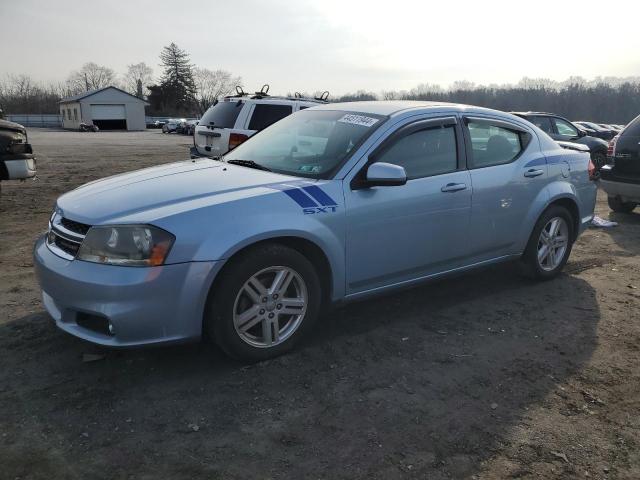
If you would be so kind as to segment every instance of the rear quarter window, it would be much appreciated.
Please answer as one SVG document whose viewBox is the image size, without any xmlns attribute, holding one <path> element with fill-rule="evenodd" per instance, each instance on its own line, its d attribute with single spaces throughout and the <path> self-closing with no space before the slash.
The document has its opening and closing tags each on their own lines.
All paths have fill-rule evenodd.
<svg viewBox="0 0 640 480">
<path fill-rule="evenodd" d="M 249 130 L 255 130 L 259 131 L 267 127 L 292 113 L 292 105 L 287 105 L 256 104 L 248 127 Z"/>
</svg>

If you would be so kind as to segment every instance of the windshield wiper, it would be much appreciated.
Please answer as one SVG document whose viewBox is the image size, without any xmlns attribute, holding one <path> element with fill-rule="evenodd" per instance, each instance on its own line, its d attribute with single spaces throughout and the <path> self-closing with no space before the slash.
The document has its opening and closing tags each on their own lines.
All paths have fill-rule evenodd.
<svg viewBox="0 0 640 480">
<path fill-rule="evenodd" d="M 239 165 L 260 170 L 268 171 L 271 172 L 271 169 L 268 168 L 251 160 L 246 160 L 232 159 L 230 160 L 226 160 L 226 163 Z"/>
</svg>

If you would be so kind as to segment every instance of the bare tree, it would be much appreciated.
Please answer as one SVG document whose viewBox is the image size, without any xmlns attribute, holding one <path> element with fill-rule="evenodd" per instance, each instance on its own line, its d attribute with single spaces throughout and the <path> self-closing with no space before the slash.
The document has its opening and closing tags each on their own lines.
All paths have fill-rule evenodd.
<svg viewBox="0 0 640 480">
<path fill-rule="evenodd" d="M 195 98 L 197 106 L 201 115 L 213 104 L 216 99 L 232 93 L 237 85 L 241 85 L 241 77 L 237 76 L 233 76 L 230 72 L 223 70 L 217 70 L 213 71 L 205 68 L 199 68 L 195 67 L 193 73 L 196 90 Z"/>
<path fill-rule="evenodd" d="M 144 89 L 153 83 L 153 69 L 141 61 L 140 63 L 128 65 L 128 69 L 123 79 L 123 86 L 126 91 L 141 98 L 144 96 Z"/>
<path fill-rule="evenodd" d="M 112 85 L 116 82 L 116 76 L 114 70 L 108 67 L 98 65 L 92 62 L 84 64 L 80 70 L 72 72 L 67 79 L 67 87 L 72 94 L 76 94 L 91 90 L 103 88 Z"/>
</svg>

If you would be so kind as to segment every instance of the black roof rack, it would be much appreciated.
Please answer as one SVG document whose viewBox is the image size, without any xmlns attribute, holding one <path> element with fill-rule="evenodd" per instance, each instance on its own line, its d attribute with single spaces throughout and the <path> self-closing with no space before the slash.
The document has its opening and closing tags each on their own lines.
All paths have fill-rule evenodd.
<svg viewBox="0 0 640 480">
<path fill-rule="evenodd" d="M 300 100 L 318 103 L 328 103 L 329 91 L 323 91 L 318 97 L 305 97 L 299 92 L 295 92 L 294 96 L 272 96 L 268 94 L 269 89 L 269 85 L 266 84 L 262 86 L 261 90 L 251 94 L 245 92 L 241 86 L 236 86 L 236 95 L 228 95 L 223 98 L 238 98 L 247 97 L 251 99 L 262 99 L 264 98 L 290 100 Z"/>
</svg>

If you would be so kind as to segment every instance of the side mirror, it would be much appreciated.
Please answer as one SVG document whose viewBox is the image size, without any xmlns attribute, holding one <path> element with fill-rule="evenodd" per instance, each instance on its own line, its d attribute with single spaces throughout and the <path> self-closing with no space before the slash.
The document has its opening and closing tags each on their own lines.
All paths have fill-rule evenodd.
<svg viewBox="0 0 640 480">
<path fill-rule="evenodd" d="M 367 170 L 365 185 L 366 187 L 379 186 L 400 186 L 406 184 L 407 180 L 407 176 L 404 167 L 388 163 L 378 162 L 370 165 Z"/>
<path fill-rule="evenodd" d="M 579 138 L 587 136 L 587 132 L 581 129 L 578 129 L 578 136 Z"/>
</svg>

